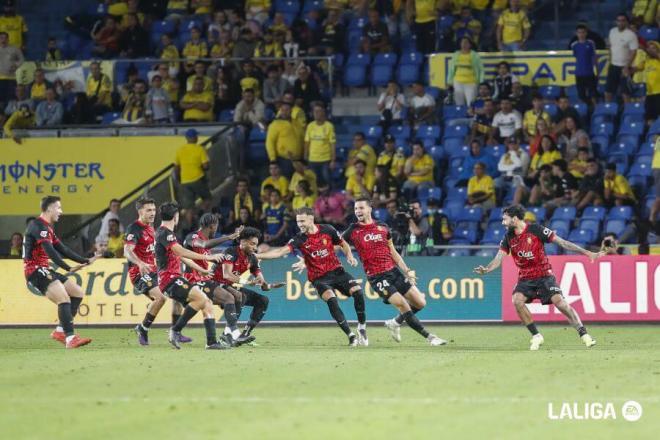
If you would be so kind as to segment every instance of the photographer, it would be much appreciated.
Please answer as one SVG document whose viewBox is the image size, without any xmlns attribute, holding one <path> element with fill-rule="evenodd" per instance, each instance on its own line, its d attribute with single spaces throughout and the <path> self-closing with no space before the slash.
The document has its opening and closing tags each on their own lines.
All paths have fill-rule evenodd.
<svg viewBox="0 0 660 440">
<path fill-rule="evenodd" d="M 426 248 L 427 240 L 429 236 L 430 226 L 427 218 L 422 215 L 422 210 L 421 203 L 414 199 L 409 205 L 406 215 L 408 222 L 409 241 L 407 245 L 407 255 L 421 255 Z"/>
<path fill-rule="evenodd" d="M 622 255 L 630 253 L 628 249 L 619 246 L 619 242 L 615 233 L 606 233 L 603 238 L 601 243 L 600 250 L 605 252 L 607 256 L 608 255 Z"/>
<path fill-rule="evenodd" d="M 429 237 L 427 240 L 427 252 L 431 255 L 442 255 L 443 251 L 441 250 L 437 251 L 430 246 L 441 245 L 447 245 L 451 239 L 453 235 L 451 224 L 448 217 L 440 211 L 440 201 L 433 199 L 428 199 L 428 214 L 426 218 L 430 228 Z"/>
</svg>

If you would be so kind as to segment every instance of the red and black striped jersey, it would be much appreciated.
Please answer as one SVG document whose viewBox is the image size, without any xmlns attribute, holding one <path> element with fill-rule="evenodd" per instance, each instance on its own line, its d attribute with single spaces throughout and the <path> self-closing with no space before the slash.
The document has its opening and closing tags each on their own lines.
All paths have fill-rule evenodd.
<svg viewBox="0 0 660 440">
<path fill-rule="evenodd" d="M 156 271 L 154 250 L 155 236 L 153 225 L 145 224 L 137 220 L 127 227 L 125 234 L 124 243 L 134 245 L 134 253 L 139 259 L 150 266 L 152 272 Z M 140 275 L 139 267 L 129 261 L 129 277 L 134 284 L 139 279 Z"/>
<path fill-rule="evenodd" d="M 388 226 L 382 223 L 373 222 L 368 224 L 356 223 L 352 223 L 342 235 L 342 238 L 354 246 L 363 264 L 365 272 L 368 276 L 372 276 L 386 272 L 396 267 L 396 264 L 391 254 L 389 243 L 391 236 Z"/>
<path fill-rule="evenodd" d="M 515 263 L 519 269 L 519 280 L 543 278 L 552 275 L 552 268 L 545 253 L 544 244 L 552 242 L 555 238 L 555 232 L 536 223 L 526 225 L 522 233 L 518 235 L 512 231 L 508 231 L 500 243 L 500 249 L 513 257 Z"/>
<path fill-rule="evenodd" d="M 175 279 L 181 277 L 181 259 L 172 251 L 171 247 L 178 243 L 176 236 L 173 231 L 162 226 L 156 231 L 155 244 L 155 252 L 156 258 L 159 288 L 163 291 Z"/>
<path fill-rule="evenodd" d="M 223 266 L 229 266 L 234 275 L 239 276 L 249 269 L 253 275 L 257 275 L 261 273 L 259 261 L 255 254 L 247 254 L 242 251 L 239 246 L 233 246 L 226 250 L 222 262 L 215 265 L 213 276 L 213 280 L 222 284 L 231 285 L 232 281 L 225 279 L 223 273 Z"/>
<path fill-rule="evenodd" d="M 59 243 L 59 239 L 55 234 L 52 225 L 41 217 L 38 217 L 30 222 L 26 230 L 23 245 L 23 250 L 24 272 L 27 279 L 34 271 L 40 268 L 49 268 L 49 258 L 41 243 L 49 242 L 55 245 Z"/>
<path fill-rule="evenodd" d="M 306 265 L 310 282 L 330 272 L 342 266 L 334 251 L 334 246 L 340 244 L 342 240 L 335 228 L 329 225 L 319 223 L 317 232 L 313 234 L 307 234 L 299 233 L 288 242 L 288 246 L 291 251 L 299 250 L 303 257 Z"/>
</svg>

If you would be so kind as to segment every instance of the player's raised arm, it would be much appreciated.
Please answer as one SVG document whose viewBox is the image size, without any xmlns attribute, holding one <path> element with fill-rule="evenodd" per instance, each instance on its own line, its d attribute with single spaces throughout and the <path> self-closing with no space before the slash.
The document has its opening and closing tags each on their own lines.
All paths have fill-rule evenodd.
<svg viewBox="0 0 660 440">
<path fill-rule="evenodd" d="M 171 248 L 173 253 L 182 258 L 186 258 L 194 260 L 219 261 L 223 260 L 223 254 L 209 254 L 205 255 L 194 252 L 187 249 L 182 246 L 178 243 L 174 243 Z"/>
<path fill-rule="evenodd" d="M 488 265 L 484 266 L 481 265 L 476 267 L 474 270 L 475 273 L 482 275 L 490 272 L 500 267 L 503 257 L 507 255 L 507 254 L 504 250 L 500 249 L 493 259 Z"/>
<path fill-rule="evenodd" d="M 291 253 L 291 249 L 288 245 L 282 247 L 271 249 L 265 252 L 261 253 L 257 253 L 256 256 L 259 260 L 264 260 L 281 258 Z"/>
<path fill-rule="evenodd" d="M 188 267 L 196 271 L 201 274 L 208 275 L 212 274 L 212 271 L 204 268 L 199 265 L 192 260 L 188 258 L 182 257 L 181 259 L 184 264 Z"/>
<path fill-rule="evenodd" d="M 227 235 L 212 239 L 204 240 L 197 238 L 192 242 L 192 246 L 201 248 L 208 249 L 215 247 L 225 242 L 230 241 L 236 240 L 239 236 L 241 231 L 243 230 L 243 225 L 232 234 Z"/>
<path fill-rule="evenodd" d="M 346 241 L 342 239 L 340 244 L 339 246 L 346 257 L 347 259 L 348 264 L 354 267 L 355 267 L 359 264 L 358 263 L 357 259 L 353 256 L 352 251 L 349 245 Z"/>
<path fill-rule="evenodd" d="M 41 244 L 44 250 L 52 262 L 59 267 L 67 271 L 68 271 L 72 268 L 62 259 L 62 257 L 50 241 L 43 241 Z"/>
<path fill-rule="evenodd" d="M 388 242 L 388 246 L 390 250 L 391 255 L 397 265 L 401 271 L 405 273 L 408 278 L 412 281 L 416 281 L 416 276 L 414 271 L 409 268 L 401 256 L 396 249 L 391 238 Z"/>
<path fill-rule="evenodd" d="M 577 252 L 588 257 L 592 261 L 596 260 L 604 255 L 604 252 L 593 252 L 585 249 L 576 244 L 562 238 L 555 234 L 553 242 L 564 249 L 571 251 Z"/>
<path fill-rule="evenodd" d="M 63 256 L 76 262 L 80 264 L 89 264 L 96 259 L 92 260 L 81 256 L 74 251 L 70 248 L 58 240 L 53 246 L 58 253 Z"/>
</svg>

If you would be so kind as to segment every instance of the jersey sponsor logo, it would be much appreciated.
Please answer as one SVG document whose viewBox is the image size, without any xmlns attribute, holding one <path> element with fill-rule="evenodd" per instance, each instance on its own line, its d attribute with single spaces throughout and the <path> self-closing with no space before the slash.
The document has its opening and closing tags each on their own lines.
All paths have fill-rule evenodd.
<svg viewBox="0 0 660 440">
<path fill-rule="evenodd" d="M 534 259 L 534 255 L 532 251 L 526 251 L 528 252 L 520 251 L 516 254 L 521 258 L 523 258 L 527 259 L 532 260 Z"/>
<path fill-rule="evenodd" d="M 374 241 L 383 241 L 383 237 L 382 234 L 375 234 L 369 233 L 364 236 L 364 240 L 365 242 Z"/>
<path fill-rule="evenodd" d="M 48 235 L 48 231 L 41 231 L 40 234 L 41 237 L 46 238 Z"/>
<path fill-rule="evenodd" d="M 171 234 L 167 236 L 167 241 L 171 242 L 176 241 L 176 239 L 175 235 Z"/>
<path fill-rule="evenodd" d="M 154 244 L 150 244 L 146 249 L 147 252 L 152 253 L 155 251 L 155 247 Z"/>
<path fill-rule="evenodd" d="M 321 250 L 312 252 L 310 255 L 315 258 L 323 258 L 328 256 L 329 255 L 329 251 L 327 249 L 323 249 Z"/>
<path fill-rule="evenodd" d="M 134 234 L 128 234 L 126 237 L 126 241 L 133 241 L 135 237 Z"/>
</svg>

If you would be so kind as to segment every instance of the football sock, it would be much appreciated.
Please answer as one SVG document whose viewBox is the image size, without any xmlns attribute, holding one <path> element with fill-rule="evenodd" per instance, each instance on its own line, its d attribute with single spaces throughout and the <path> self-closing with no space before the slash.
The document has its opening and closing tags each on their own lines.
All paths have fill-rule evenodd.
<svg viewBox="0 0 660 440">
<path fill-rule="evenodd" d="M 357 315 L 358 323 L 361 324 L 365 324 L 366 322 L 365 301 L 363 292 L 360 290 L 352 294 L 353 297 L 355 310 Z"/>
<path fill-rule="evenodd" d="M 237 329 L 237 320 L 236 307 L 234 303 L 229 304 L 224 304 L 224 313 L 227 324 L 232 332 Z"/>
<path fill-rule="evenodd" d="M 175 325 L 180 317 L 181 317 L 181 315 L 172 313 L 174 314 L 170 315 L 172 316 L 172 325 Z"/>
<path fill-rule="evenodd" d="M 204 319 L 204 325 L 206 333 L 207 341 L 207 345 L 211 345 L 216 343 L 217 341 L 216 333 L 215 320 L 214 318 L 208 318 Z"/>
<path fill-rule="evenodd" d="M 351 332 L 350 328 L 340 307 L 337 298 L 333 296 L 327 302 L 328 307 L 331 315 L 345 334 L 349 335 Z"/>
<path fill-rule="evenodd" d="M 403 316 L 403 314 L 399 314 L 395 319 L 395 320 L 400 326 L 405 320 L 405 318 Z M 421 309 L 411 306 L 411 310 L 413 314 L 414 314 L 418 313 Z"/>
<path fill-rule="evenodd" d="M 414 314 L 412 310 L 402 314 L 406 323 L 414 330 L 421 335 L 426 338 L 429 336 L 429 332 L 425 330 L 422 324 L 419 320 Z"/>
<path fill-rule="evenodd" d="M 579 336 L 581 337 L 586 334 L 587 334 L 587 331 L 585 327 L 583 326 L 579 326 L 577 329 Z"/>
<path fill-rule="evenodd" d="M 183 313 L 176 322 L 173 326 L 172 329 L 177 332 L 181 332 L 188 322 L 196 315 L 198 311 L 193 308 L 188 304 L 184 309 Z"/>
<path fill-rule="evenodd" d="M 153 315 L 149 313 L 146 313 L 146 314 L 141 325 L 144 330 L 148 330 L 151 326 L 156 317 Z"/>
<path fill-rule="evenodd" d="M 78 314 L 79 307 L 83 299 L 78 297 L 71 297 L 70 300 L 72 317 L 74 317 Z"/>
<path fill-rule="evenodd" d="M 531 323 L 526 326 L 528 330 L 529 330 L 532 335 L 535 335 L 539 333 L 535 324 L 536 323 Z"/>
<path fill-rule="evenodd" d="M 74 335 L 73 318 L 71 311 L 71 304 L 67 302 L 68 303 L 60 303 L 58 306 L 58 317 L 60 322 L 60 326 L 62 327 L 64 332 L 67 337 Z"/>
</svg>

